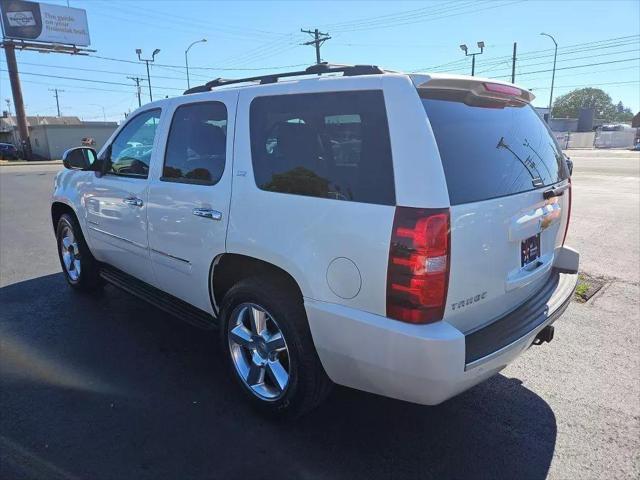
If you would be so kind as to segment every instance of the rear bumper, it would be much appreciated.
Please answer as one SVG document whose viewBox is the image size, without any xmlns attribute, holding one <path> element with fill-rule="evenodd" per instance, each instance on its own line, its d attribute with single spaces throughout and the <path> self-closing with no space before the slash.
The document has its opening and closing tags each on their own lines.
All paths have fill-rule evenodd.
<svg viewBox="0 0 640 480">
<path fill-rule="evenodd" d="M 577 283 L 577 273 L 564 273 L 557 269 L 553 269 L 548 281 L 533 297 L 509 314 L 476 331 L 470 332 L 465 335 L 465 362 L 467 370 L 489 361 L 492 357 L 497 356 L 524 337 L 528 336 L 533 331 L 537 332 L 546 326 L 552 323 L 563 314 L 570 302 Z"/>
<path fill-rule="evenodd" d="M 411 325 L 344 306 L 305 299 L 305 305 L 315 345 L 326 372 L 335 383 L 401 400 L 430 405 L 437 404 L 481 382 L 504 368 L 530 346 L 540 330 L 552 323 L 565 311 L 572 297 L 577 281 L 577 253 L 574 262 L 554 268 L 549 280 L 537 294 L 516 310 L 479 330 L 465 334 L 444 321 L 426 325 Z"/>
</svg>

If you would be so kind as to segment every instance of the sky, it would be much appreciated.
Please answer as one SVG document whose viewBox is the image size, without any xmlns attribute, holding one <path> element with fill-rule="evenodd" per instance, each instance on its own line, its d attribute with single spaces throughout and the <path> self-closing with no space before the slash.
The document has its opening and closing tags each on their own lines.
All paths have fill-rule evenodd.
<svg viewBox="0 0 640 480">
<path fill-rule="evenodd" d="M 473 53 L 479 40 L 485 43 L 484 53 L 476 58 L 476 75 L 510 80 L 513 43 L 517 41 L 516 83 L 534 92 L 534 106 L 548 106 L 553 62 L 553 41 L 539 33 L 551 33 L 559 44 L 554 97 L 578 88 L 590 86 L 604 89 L 616 104 L 619 100 L 635 112 L 640 111 L 640 0 L 621 1 L 541 0 L 348 1 L 253 1 L 69 0 L 69 6 L 87 10 L 93 54 L 85 56 L 16 51 L 27 115 L 56 115 L 56 103 L 52 89 L 58 87 L 61 115 L 76 115 L 85 120 L 120 120 L 137 106 L 136 88 L 129 76 L 143 77 L 142 103 L 149 101 L 145 64 L 137 61 L 136 47 L 148 58 L 156 47 L 161 50 L 150 70 L 154 99 L 182 94 L 187 85 L 185 70 L 185 50 L 190 43 L 205 38 L 208 42 L 195 44 L 189 52 L 191 86 L 219 77 L 231 78 L 298 69 L 315 63 L 315 49 L 302 44 L 312 38 L 299 30 L 318 28 L 332 37 L 321 46 L 321 59 L 332 63 L 371 64 L 399 71 L 439 71 L 470 74 L 471 60 L 458 47 L 465 43 Z M 4 54 L 0 54 L 0 110 L 6 110 L 11 93 Z M 44 3 L 67 5 L 67 0 L 50 0 Z"/>
</svg>

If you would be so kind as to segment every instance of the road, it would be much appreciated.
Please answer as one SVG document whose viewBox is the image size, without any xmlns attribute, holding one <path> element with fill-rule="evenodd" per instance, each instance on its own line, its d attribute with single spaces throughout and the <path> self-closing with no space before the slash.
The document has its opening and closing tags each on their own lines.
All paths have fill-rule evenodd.
<svg viewBox="0 0 640 480">
<path fill-rule="evenodd" d="M 222 367 L 213 334 L 201 332 L 109 286 L 98 296 L 78 295 L 67 288 L 60 272 L 48 210 L 49 194 L 56 166 L 0 167 L 0 479 L 138 479 L 287 478 L 306 479 L 583 478 L 639 478 L 640 472 L 640 340 L 639 280 L 640 156 L 578 150 L 570 153 L 575 163 L 572 225 L 568 243 L 581 250 L 583 271 L 607 281 L 603 290 L 586 304 L 573 303 L 557 325 L 554 342 L 530 350 L 496 377 L 437 407 L 422 407 L 338 387 L 323 406 L 298 422 L 281 424 L 266 421 L 248 409 Z"/>
</svg>

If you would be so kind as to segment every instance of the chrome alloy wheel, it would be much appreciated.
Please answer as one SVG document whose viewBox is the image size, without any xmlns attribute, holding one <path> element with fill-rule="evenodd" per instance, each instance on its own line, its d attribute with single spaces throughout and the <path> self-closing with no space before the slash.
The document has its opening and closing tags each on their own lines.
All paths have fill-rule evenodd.
<svg viewBox="0 0 640 480">
<path fill-rule="evenodd" d="M 236 370 L 244 383 L 261 400 L 274 401 L 280 399 L 285 393 L 289 383 L 290 363 L 288 348 L 283 335 L 278 325 L 271 315 L 258 305 L 251 303 L 242 303 L 232 313 L 228 327 L 228 339 L 230 354 Z"/>
<path fill-rule="evenodd" d="M 60 252 L 66 272 L 71 280 L 75 282 L 79 279 L 81 271 L 81 264 L 80 253 L 77 241 L 75 238 L 72 228 L 66 224 L 62 231 L 62 237 L 60 245 Z"/>
</svg>

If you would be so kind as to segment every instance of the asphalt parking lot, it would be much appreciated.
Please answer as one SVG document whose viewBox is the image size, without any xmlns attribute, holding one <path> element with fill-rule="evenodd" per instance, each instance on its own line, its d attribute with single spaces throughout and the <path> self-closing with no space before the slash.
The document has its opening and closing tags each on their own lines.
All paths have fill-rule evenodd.
<svg viewBox="0 0 640 480">
<path fill-rule="evenodd" d="M 604 281 L 604 288 L 586 304 L 574 302 L 558 323 L 553 343 L 533 348 L 496 377 L 437 407 L 422 407 L 337 387 L 320 409 L 292 424 L 274 424 L 248 410 L 235 386 L 222 368 L 214 336 L 183 323 L 109 286 L 98 296 L 79 295 L 67 288 L 60 272 L 49 215 L 49 193 L 57 166 L 0 166 L 0 479 L 141 479 L 286 478 L 306 479 L 459 478 L 585 479 L 640 478 L 640 152 L 571 151 L 575 166 L 572 224 L 567 243 L 581 251 L 581 270 Z"/>
</svg>

